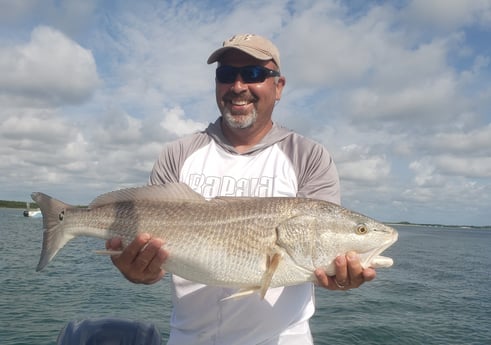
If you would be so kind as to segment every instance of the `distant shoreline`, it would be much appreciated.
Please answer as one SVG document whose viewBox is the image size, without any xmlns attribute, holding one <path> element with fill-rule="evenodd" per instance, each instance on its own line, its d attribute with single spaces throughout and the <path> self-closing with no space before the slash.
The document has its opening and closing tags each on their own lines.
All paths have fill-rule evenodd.
<svg viewBox="0 0 491 345">
<path fill-rule="evenodd" d="M 27 203 L 28 202 L 22 201 L 16 201 L 0 200 L 0 208 L 11 208 L 22 209 L 26 209 Z M 38 208 L 38 206 L 37 204 L 33 202 L 29 202 L 30 208 Z"/>
</svg>

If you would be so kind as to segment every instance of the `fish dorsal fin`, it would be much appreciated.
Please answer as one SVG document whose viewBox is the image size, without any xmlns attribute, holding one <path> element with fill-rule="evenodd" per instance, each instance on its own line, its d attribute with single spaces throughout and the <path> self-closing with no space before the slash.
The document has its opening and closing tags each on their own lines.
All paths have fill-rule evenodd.
<svg viewBox="0 0 491 345">
<path fill-rule="evenodd" d="M 103 194 L 99 196 L 90 203 L 89 208 L 99 207 L 105 205 L 118 202 L 139 201 L 149 201 L 153 202 L 170 201 L 202 202 L 206 202 L 205 198 L 191 189 L 188 185 L 181 183 L 168 183 L 170 184 L 157 185 L 153 185 L 131 188 L 123 189 Z"/>
<path fill-rule="evenodd" d="M 240 201 L 250 201 L 255 200 L 258 198 L 254 197 L 234 196 L 217 196 L 212 199 L 212 200 L 229 202 Z"/>
</svg>

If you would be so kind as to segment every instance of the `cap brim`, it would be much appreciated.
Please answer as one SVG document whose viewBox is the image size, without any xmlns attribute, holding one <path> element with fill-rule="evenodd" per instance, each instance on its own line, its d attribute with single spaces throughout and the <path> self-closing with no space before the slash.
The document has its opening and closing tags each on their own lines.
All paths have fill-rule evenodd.
<svg viewBox="0 0 491 345">
<path fill-rule="evenodd" d="M 209 64 L 219 61 L 222 55 L 227 51 L 233 49 L 241 51 L 259 60 L 265 61 L 269 60 L 273 60 L 273 57 L 267 54 L 261 52 L 254 48 L 242 47 L 226 46 L 228 47 L 223 47 L 218 49 L 210 55 L 210 56 L 207 61 L 208 65 Z"/>
</svg>

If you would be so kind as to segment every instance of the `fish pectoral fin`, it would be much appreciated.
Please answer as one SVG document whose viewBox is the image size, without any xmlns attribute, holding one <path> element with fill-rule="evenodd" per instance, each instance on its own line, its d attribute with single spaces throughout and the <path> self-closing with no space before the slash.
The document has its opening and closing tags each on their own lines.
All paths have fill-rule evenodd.
<svg viewBox="0 0 491 345">
<path fill-rule="evenodd" d="M 241 289 L 236 293 L 222 299 L 219 301 L 224 301 L 232 299 L 235 299 L 247 296 L 255 293 L 259 291 L 261 287 L 257 286 L 255 287 Z"/>
<path fill-rule="evenodd" d="M 261 282 L 260 291 L 259 291 L 261 299 L 264 299 L 264 297 L 266 293 L 270 286 L 273 276 L 276 271 L 281 260 L 282 256 L 280 253 L 275 253 L 267 256 L 267 268 L 262 277 Z"/>
<path fill-rule="evenodd" d="M 266 293 L 270 286 L 273 276 L 277 269 L 282 257 L 281 253 L 276 252 L 272 254 L 268 254 L 266 258 L 266 270 L 263 275 L 261 279 L 261 285 L 247 288 L 239 290 L 238 292 L 232 295 L 221 300 L 222 301 L 239 298 L 250 295 L 254 293 L 259 293 L 261 299 L 264 299 Z"/>
</svg>

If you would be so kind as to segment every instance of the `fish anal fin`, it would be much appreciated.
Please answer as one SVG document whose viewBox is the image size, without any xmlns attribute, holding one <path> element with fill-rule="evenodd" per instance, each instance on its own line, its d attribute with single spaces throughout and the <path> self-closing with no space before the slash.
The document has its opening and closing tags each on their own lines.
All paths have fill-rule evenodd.
<svg viewBox="0 0 491 345">
<path fill-rule="evenodd" d="M 232 299 L 235 299 L 243 297 L 248 296 L 257 292 L 260 290 L 260 287 L 258 286 L 255 287 L 247 288 L 239 290 L 238 292 L 231 295 L 220 300 L 220 301 L 224 301 Z"/>
</svg>

